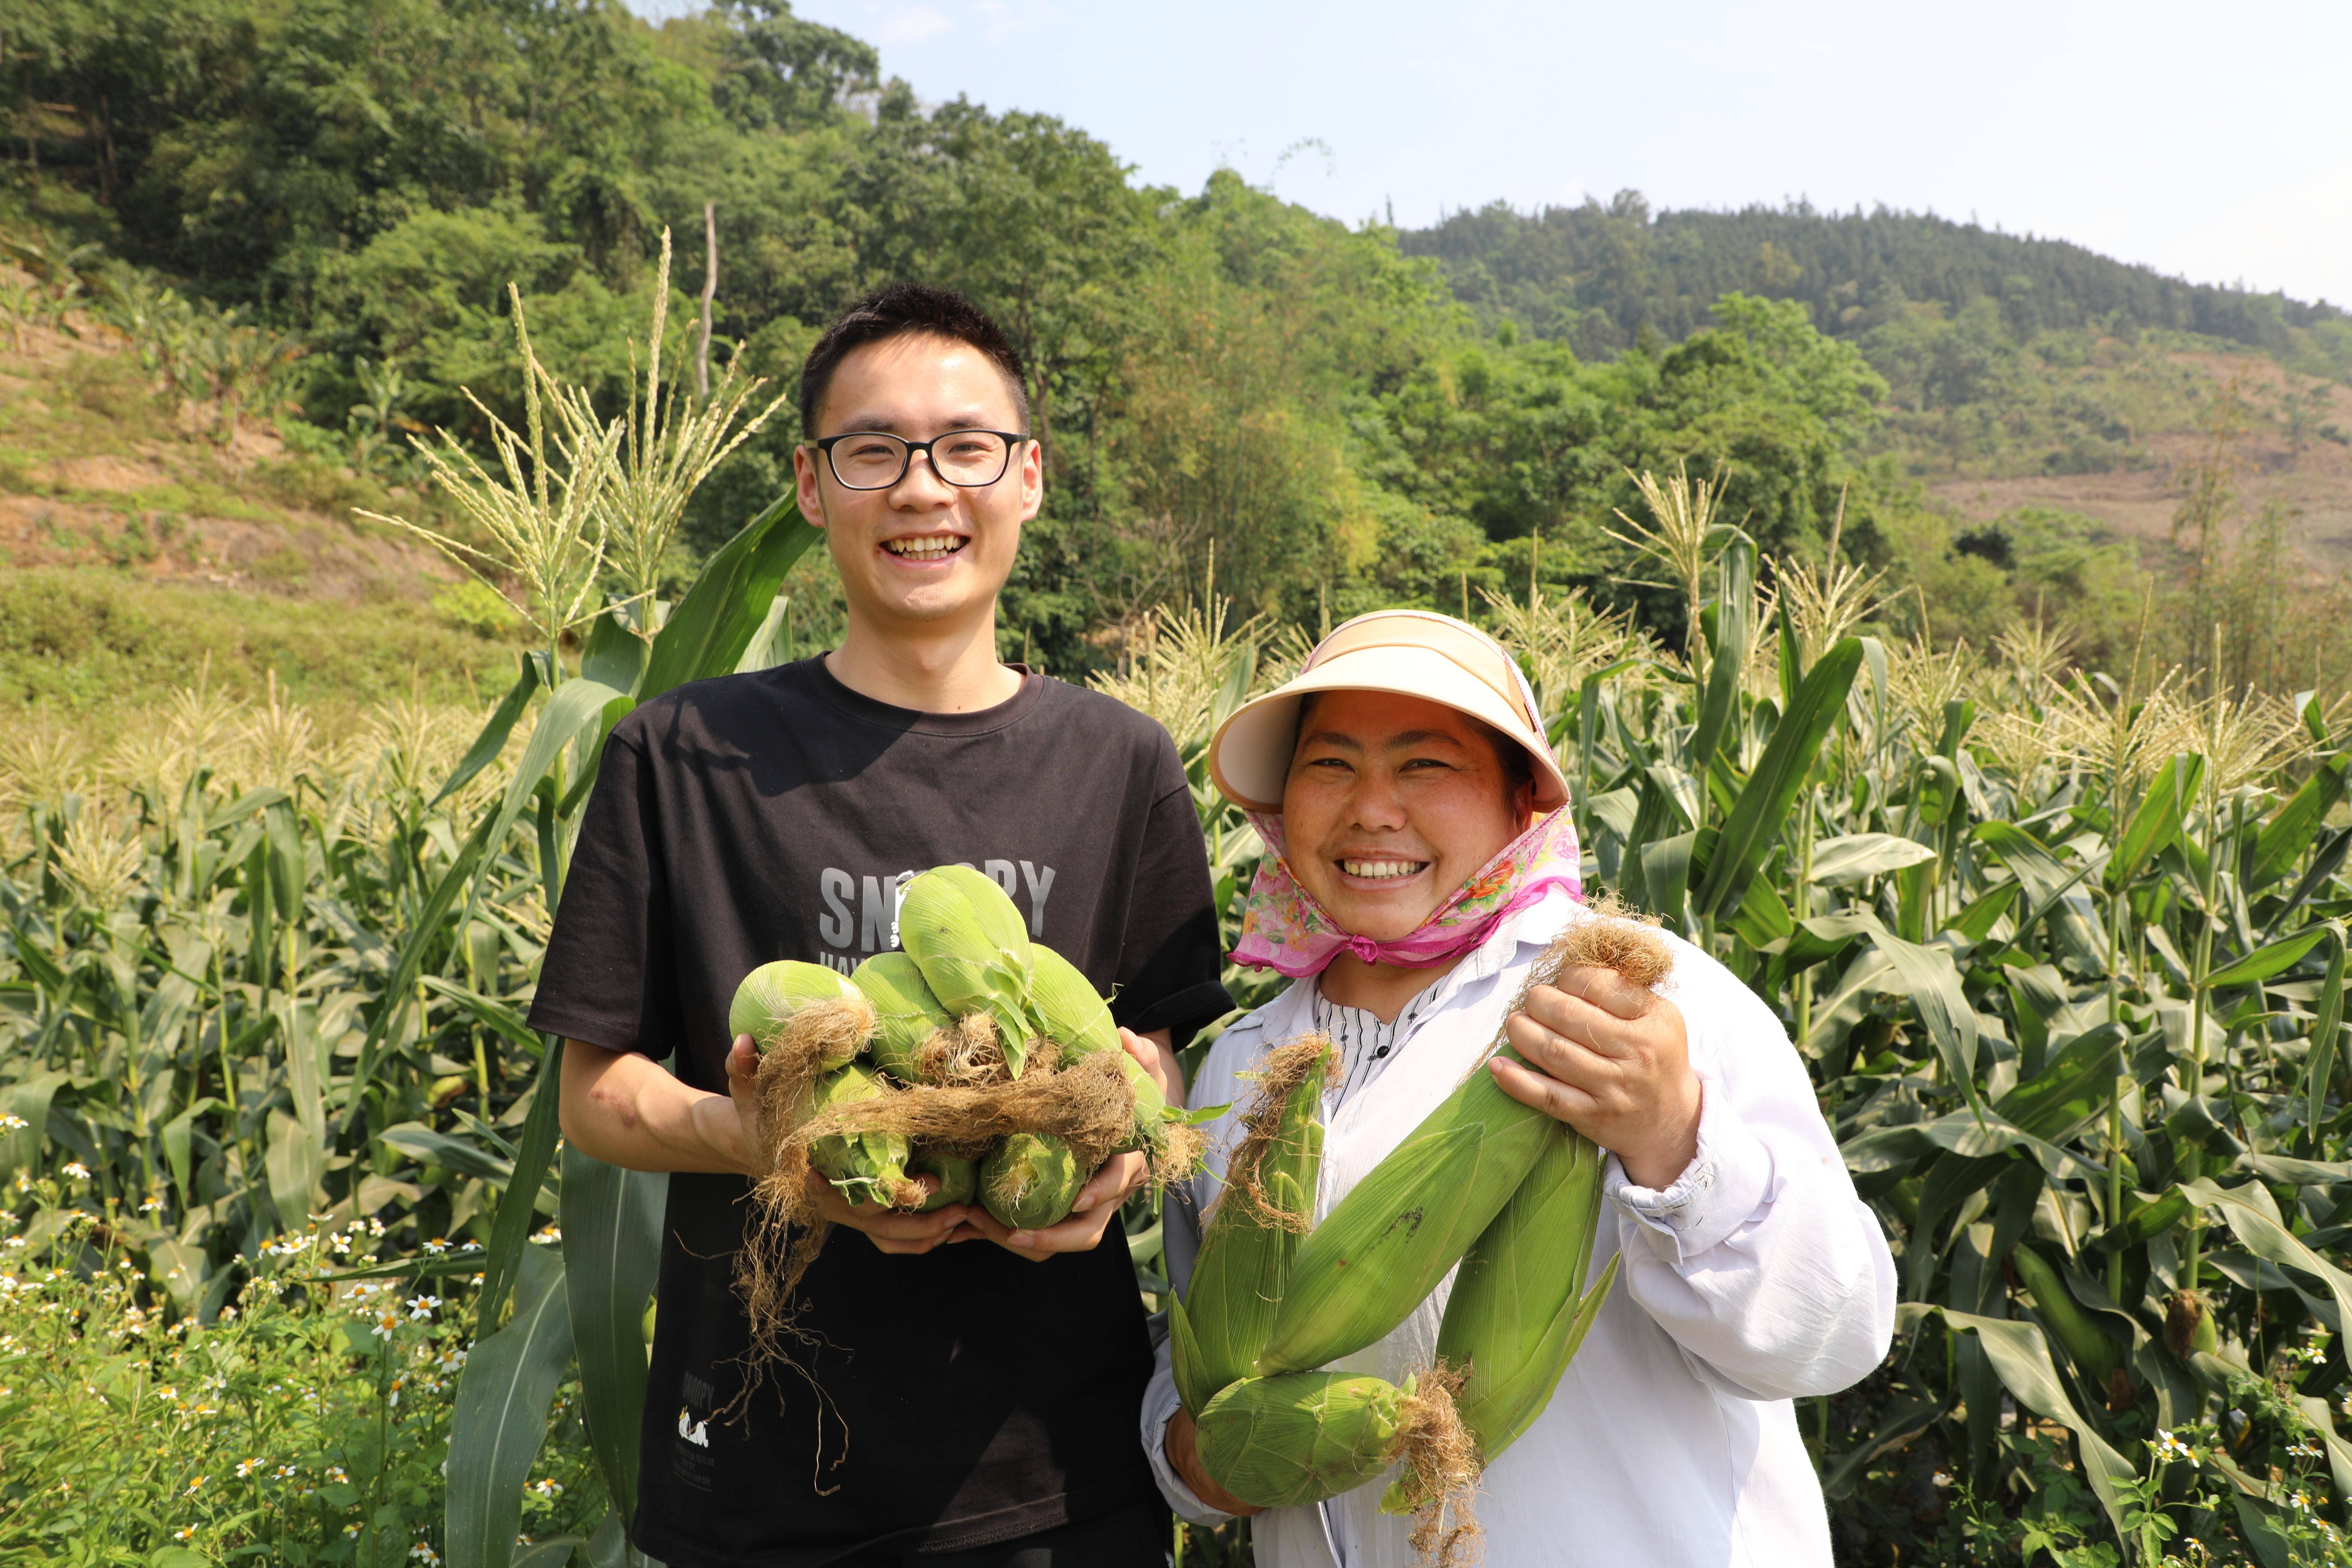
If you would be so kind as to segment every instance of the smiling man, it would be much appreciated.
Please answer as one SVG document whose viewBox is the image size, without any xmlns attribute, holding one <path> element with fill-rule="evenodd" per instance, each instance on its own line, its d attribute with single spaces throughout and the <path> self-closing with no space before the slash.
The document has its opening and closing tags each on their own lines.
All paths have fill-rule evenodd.
<svg viewBox="0 0 2352 1568">
<path fill-rule="evenodd" d="M 566 1036 L 562 1120 L 583 1152 L 634 1169 L 677 1173 L 670 1181 L 634 1541 L 673 1568 L 1122 1568 L 1163 1559 L 1167 1521 L 1133 1426 L 1152 1359 L 1118 1208 L 1143 1175 L 1140 1155 L 1109 1161 L 1056 1226 L 1010 1233 L 976 1205 L 911 1214 L 857 1209 L 820 1188 L 833 1233 L 803 1285 L 790 1372 L 740 1401 L 749 1323 L 731 1280 L 757 1146 L 750 1037 L 728 1037 L 728 1005 L 743 974 L 776 958 L 822 962 L 842 971 L 896 945 L 898 889 L 917 870 L 960 861 L 995 878 L 1044 941 L 1109 994 L 1131 1049 L 1173 1088 L 1172 1046 L 1226 1008 L 1205 856 L 1183 770 L 1164 730 L 1112 700 L 997 659 L 996 600 L 1044 491 L 1018 354 L 992 322 L 958 294 L 899 284 L 861 300 L 821 337 L 803 367 L 796 477 L 803 514 L 825 531 L 847 610 L 841 647 L 818 658 L 686 687 L 637 709 L 611 735 L 543 967 L 532 1024 Z"/>
</svg>

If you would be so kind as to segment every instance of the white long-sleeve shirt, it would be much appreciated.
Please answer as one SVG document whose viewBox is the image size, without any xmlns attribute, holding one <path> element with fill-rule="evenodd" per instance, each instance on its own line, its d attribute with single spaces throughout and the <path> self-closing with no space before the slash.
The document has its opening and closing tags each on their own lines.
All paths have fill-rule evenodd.
<svg viewBox="0 0 2352 1568">
<path fill-rule="evenodd" d="M 1622 1275 L 1549 1407 L 1486 1472 L 1475 1507 L 1486 1533 L 1485 1561 L 1503 1567 L 1809 1568 L 1832 1562 L 1825 1508 L 1790 1401 L 1848 1387 L 1883 1361 L 1895 1316 L 1894 1268 L 1880 1224 L 1854 1192 L 1800 1058 L 1771 1012 L 1717 961 L 1675 939 L 1675 971 L 1659 990 L 1682 1010 L 1704 1099 L 1696 1158 L 1668 1190 L 1636 1188 L 1612 1156 L 1604 1187 L 1618 1221 L 1597 1237 L 1588 1283 L 1621 1251 Z M 1487 1056 L 1534 961 L 1568 921 L 1592 917 L 1559 891 L 1509 921 L 1402 1016 L 1378 1072 L 1355 1074 L 1326 1101 L 1327 1133 L 1315 1208 L 1318 1221 Z M 1318 1505 L 1268 1510 L 1253 1522 L 1253 1542 L 1261 1568 L 1410 1568 L 1409 1521 L 1381 1516 L 1379 1481 Z M 1246 1102 L 1249 1073 L 1273 1047 L 1316 1027 L 1317 990 L 1298 983 L 1224 1031 L 1195 1076 L 1193 1103 Z M 1431 1363 L 1452 1276 L 1387 1338 L 1332 1365 L 1396 1382 Z M 1165 1210 L 1170 1272 L 1180 1291 L 1189 1283 L 1200 1215 L 1214 1196 L 1239 1121 L 1232 1112 L 1212 1126 L 1209 1168 L 1191 1184 L 1192 1207 L 1172 1196 Z M 1142 1410 L 1142 1436 L 1164 1494 L 1180 1516 L 1205 1525 L 1224 1520 L 1185 1488 L 1165 1458 L 1165 1426 L 1180 1406 L 1164 1347 Z"/>
</svg>

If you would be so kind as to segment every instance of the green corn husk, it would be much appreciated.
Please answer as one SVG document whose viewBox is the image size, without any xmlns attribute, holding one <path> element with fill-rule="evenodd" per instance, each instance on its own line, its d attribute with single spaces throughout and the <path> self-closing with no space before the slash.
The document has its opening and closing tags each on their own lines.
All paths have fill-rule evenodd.
<svg viewBox="0 0 2352 1568">
<path fill-rule="evenodd" d="M 1560 1125 L 1552 1117 L 1511 1099 L 1482 1065 L 1333 1209 L 1300 1246 L 1258 1372 L 1268 1375 L 1324 1366 L 1385 1336 L 1426 1299 L 1516 1192 Z"/>
<path fill-rule="evenodd" d="M 1304 1504 L 1352 1489 L 1375 1477 L 1390 1463 L 1412 1379 L 1401 1388 L 1377 1377 L 1324 1373 L 1299 1373 L 1240 1380 L 1221 1392 L 1196 1418 L 1196 1439 L 1202 1468 L 1220 1487 L 1247 1503 L 1268 1508 Z"/>
<path fill-rule="evenodd" d="M 1490 1464 L 1540 1416 L 1612 1286 L 1620 1260 L 1613 1258 L 1591 1291 L 1581 1291 L 1601 1221 L 1604 1155 L 1589 1140 L 1561 1128 L 1500 1212 L 1464 1256 L 1441 1323 L 1436 1355 L 1443 1363 L 1467 1373 L 1454 1405 L 1483 1465 Z M 1410 1474 L 1392 1483 L 1380 1504 L 1385 1513 L 1409 1513 L 1423 1503 Z"/>
<path fill-rule="evenodd" d="M 1063 1139 L 1045 1134 L 1013 1132 L 980 1162 L 979 1181 L 982 1204 L 998 1222 L 1014 1230 L 1040 1229 L 1066 1218 L 1089 1173 L 1081 1170 L 1070 1146 Z"/>
<path fill-rule="evenodd" d="M 1171 1110 L 1153 1078 L 1126 1051 L 1108 1005 L 1079 970 L 1061 954 L 1039 943 L 1031 948 L 1033 973 L 1030 1011 L 1044 1036 L 1063 1048 L 1065 1062 L 1087 1055 L 1115 1053 L 1135 1100 L 1137 1134 L 1118 1152 L 1164 1149 L 1168 1126 L 1183 1120 L 1182 1113 Z"/>
<path fill-rule="evenodd" d="M 1211 1214 L 1181 1308 L 1185 1336 L 1173 1342 L 1173 1367 L 1183 1405 L 1198 1417 L 1216 1394 L 1251 1373 L 1268 1341 L 1303 1239 L 1303 1230 L 1281 1224 L 1241 1192 L 1228 1191 Z M 1281 1100 L 1270 1137 L 1256 1160 L 1256 1181 L 1268 1206 L 1307 1221 L 1318 1179 L 1324 1131 L 1318 1118 L 1330 1058 L 1325 1046 Z"/>
<path fill-rule="evenodd" d="M 856 1008 L 869 1002 L 850 978 L 823 965 L 795 961 L 778 961 L 756 968 L 740 984 L 730 1008 L 730 1035 L 751 1035 L 763 1054 L 775 1044 L 795 1017 L 814 1004 L 847 1004 Z M 854 1058 L 864 1041 L 856 1028 L 843 1028 L 825 1041 L 820 1065 L 835 1068 Z"/>
<path fill-rule="evenodd" d="M 877 1026 L 866 1050 L 878 1068 L 908 1085 L 930 1080 L 919 1065 L 919 1052 L 938 1034 L 953 1028 L 953 1019 L 924 980 L 916 962 L 905 952 L 884 952 L 864 961 L 849 978 L 875 1008 Z"/>
<path fill-rule="evenodd" d="M 810 1164 L 854 1202 L 897 1203 L 908 1186 L 908 1139 L 896 1133 L 866 1132 L 853 1134 L 828 1134 L 813 1139 L 808 1149 Z M 853 1064 L 841 1068 L 819 1081 L 814 1098 L 814 1111 L 820 1113 L 836 1107 L 875 1099 L 887 1092 L 874 1075 Z"/>
<path fill-rule="evenodd" d="M 1042 944 L 1031 945 L 1032 976 L 1029 994 L 1030 1014 L 1045 1037 L 1055 1041 L 1072 1056 L 1122 1049 L 1118 1027 L 1108 1005 L 1081 972 L 1065 957 Z"/>
<path fill-rule="evenodd" d="M 941 1005 L 957 1017 L 983 1012 L 995 1021 L 1008 1069 L 1017 1078 L 1025 1058 L 1025 1042 L 1038 1032 L 1028 1011 L 1033 968 L 1031 944 L 1016 907 L 992 879 L 963 866 L 948 865 L 921 873 L 908 882 L 899 909 L 899 940 Z"/>
<path fill-rule="evenodd" d="M 2075 1300 L 2056 1269 L 2032 1245 L 2021 1243 L 2011 1253 L 2011 1265 L 2031 1298 L 2037 1313 L 2092 1384 L 2105 1394 L 2115 1373 L 2123 1367 L 2123 1348 L 2098 1327 L 2095 1319 Z"/>
<path fill-rule="evenodd" d="M 928 1212 L 953 1204 L 971 1203 L 977 1194 L 979 1179 L 979 1161 L 932 1150 L 918 1149 L 909 1158 L 907 1167 L 909 1177 L 929 1173 L 939 1178 L 939 1188 L 919 1205 L 919 1212 Z"/>
</svg>

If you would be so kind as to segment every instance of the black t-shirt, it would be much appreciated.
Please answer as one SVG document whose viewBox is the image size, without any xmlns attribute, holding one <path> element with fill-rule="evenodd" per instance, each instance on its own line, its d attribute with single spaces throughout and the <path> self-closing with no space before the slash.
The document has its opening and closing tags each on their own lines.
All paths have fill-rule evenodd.
<svg viewBox="0 0 2352 1568">
<path fill-rule="evenodd" d="M 967 862 L 999 880 L 1042 940 L 1110 994 L 1120 1024 L 1186 1032 L 1226 1010 L 1206 858 L 1182 768 L 1164 730 L 1113 700 L 1032 673 L 1008 702 L 976 713 L 927 715 L 860 697 L 814 660 L 686 686 L 636 709 L 609 736 L 546 954 L 530 1025 L 602 1047 L 669 1057 L 684 1082 L 723 1093 L 730 997 L 749 970 L 777 958 L 822 962 L 843 971 L 893 945 L 901 879 L 938 863 Z M 813 1568 L 855 1548 L 957 1551 L 1114 1510 L 1154 1491 L 1136 1424 L 1151 1360 L 1128 1248 L 1115 1221 L 1096 1250 L 1033 1264 L 984 1241 L 964 1242 L 917 1257 L 882 1255 L 861 1233 L 836 1228 L 802 1285 L 803 1325 L 818 1338 L 792 1351 L 810 1377 L 772 1373 L 740 1415 L 715 1418 L 740 1389 L 748 1320 L 731 1284 L 749 1184 L 730 1175 L 671 1177 L 644 1426 L 636 1543 L 677 1568 Z"/>
</svg>

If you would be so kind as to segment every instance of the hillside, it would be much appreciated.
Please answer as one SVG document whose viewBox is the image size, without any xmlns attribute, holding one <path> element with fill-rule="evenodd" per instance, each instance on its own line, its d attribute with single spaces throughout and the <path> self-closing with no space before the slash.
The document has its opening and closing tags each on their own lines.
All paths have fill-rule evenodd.
<svg viewBox="0 0 2352 1568">
<path fill-rule="evenodd" d="M 394 495 L 338 462 L 289 451 L 271 420 L 242 418 L 232 439 L 222 440 L 216 409 L 163 393 L 121 337 L 78 310 L 48 325 L 22 322 L 0 344 L 0 703 L 45 702 L 89 713 L 102 728 L 130 719 L 125 707 L 209 668 L 214 684 L 233 692 L 260 692 L 271 672 L 296 697 L 332 713 L 393 695 L 473 700 L 478 678 L 504 684 L 514 657 L 495 624 L 468 627 L 468 597 L 451 595 L 459 574 L 444 558 L 350 516 L 352 505 L 383 506 Z M 0 289 L 24 283 L 0 267 Z"/>
</svg>

